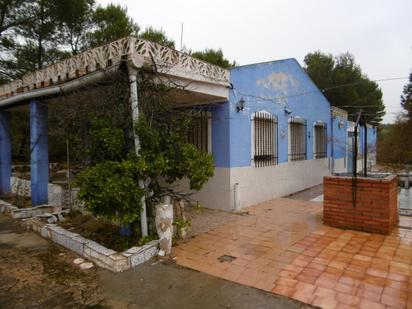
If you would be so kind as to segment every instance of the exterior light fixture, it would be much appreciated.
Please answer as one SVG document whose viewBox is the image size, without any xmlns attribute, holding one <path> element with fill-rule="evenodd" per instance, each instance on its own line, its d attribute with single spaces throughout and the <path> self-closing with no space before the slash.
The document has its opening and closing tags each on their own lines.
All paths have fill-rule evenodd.
<svg viewBox="0 0 412 309">
<path fill-rule="evenodd" d="M 284 110 L 286 114 L 291 114 L 293 111 L 289 108 L 285 107 Z"/>
<path fill-rule="evenodd" d="M 338 124 L 338 128 L 340 128 L 340 129 L 344 127 L 344 123 L 341 119 Z"/>
<path fill-rule="evenodd" d="M 241 98 L 237 104 L 236 107 L 237 112 L 243 111 L 245 106 L 245 101 L 242 96 Z"/>
</svg>

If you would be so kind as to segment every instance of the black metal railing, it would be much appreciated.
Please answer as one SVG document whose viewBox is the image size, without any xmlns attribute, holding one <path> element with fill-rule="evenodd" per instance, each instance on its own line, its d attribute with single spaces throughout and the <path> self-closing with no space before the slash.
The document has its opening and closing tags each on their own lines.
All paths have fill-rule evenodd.
<svg viewBox="0 0 412 309">
<path fill-rule="evenodd" d="M 327 156 L 327 127 L 324 125 L 316 125 L 315 124 L 314 129 L 315 148 L 314 157 L 315 159 L 322 158 L 326 158 Z"/>
<path fill-rule="evenodd" d="M 210 152 L 209 145 L 209 125 L 210 113 L 205 111 L 200 111 L 193 114 L 192 119 L 189 130 L 188 135 L 187 141 L 195 146 L 200 150 L 206 152 Z"/>
<path fill-rule="evenodd" d="M 307 154 L 307 149 L 306 133 L 307 129 L 306 120 L 299 118 L 294 118 L 292 117 L 289 124 L 290 132 L 290 137 L 289 141 L 290 143 L 288 156 L 290 161 L 295 161 L 306 160 Z"/>
<path fill-rule="evenodd" d="M 262 167 L 267 166 L 274 165 L 278 164 L 278 126 L 277 117 L 267 113 L 257 112 L 253 120 L 254 134 L 254 154 L 253 159 L 255 167 Z"/>
</svg>

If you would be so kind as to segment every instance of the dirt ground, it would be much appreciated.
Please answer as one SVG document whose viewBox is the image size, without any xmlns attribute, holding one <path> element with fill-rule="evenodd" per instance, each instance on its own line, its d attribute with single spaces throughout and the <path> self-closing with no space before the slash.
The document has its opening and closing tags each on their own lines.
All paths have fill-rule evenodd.
<svg viewBox="0 0 412 309">
<path fill-rule="evenodd" d="M 117 274 L 95 267 L 88 270 L 81 270 L 71 262 L 78 256 L 46 240 L 34 233 L 26 230 L 15 221 L 0 214 L 0 308 L 309 308 L 309 306 L 287 298 L 230 282 L 202 273 L 180 267 L 172 263 L 161 263 L 153 261 L 129 271 Z"/>
<path fill-rule="evenodd" d="M 78 256 L 51 243 L 34 233 L 26 231 L 23 227 L 7 217 L 0 215 L 0 308 L 103 308 L 103 299 L 98 290 L 98 276 L 96 267 L 86 271 L 81 270 L 71 262 Z"/>
</svg>

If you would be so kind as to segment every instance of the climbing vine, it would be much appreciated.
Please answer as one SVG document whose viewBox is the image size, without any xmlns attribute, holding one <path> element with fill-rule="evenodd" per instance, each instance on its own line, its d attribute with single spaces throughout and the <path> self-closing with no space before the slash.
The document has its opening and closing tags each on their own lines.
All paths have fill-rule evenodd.
<svg viewBox="0 0 412 309">
<path fill-rule="evenodd" d="M 125 156 L 123 150 L 127 149 L 122 128 L 114 128 L 109 118 L 103 116 L 95 119 L 91 122 L 90 133 L 92 139 L 91 146 L 94 164 L 87 168 L 77 176 L 76 184 L 80 187 L 79 197 L 85 204 L 86 209 L 97 215 L 124 223 L 136 223 L 140 218 L 142 196 L 146 200 L 149 214 L 153 213 L 151 208 L 165 195 L 189 199 L 188 195 L 177 190 L 175 184 L 177 180 L 187 179 L 191 190 L 200 190 L 207 181 L 213 174 L 213 159 L 210 154 L 201 151 L 187 141 L 188 132 L 192 117 L 196 110 L 192 109 L 175 109 L 168 95 L 171 86 L 158 85 L 141 76 L 140 86 L 141 102 L 141 115 L 134 125 L 135 131 L 139 138 L 141 149 L 137 155 L 132 148 Z"/>
</svg>

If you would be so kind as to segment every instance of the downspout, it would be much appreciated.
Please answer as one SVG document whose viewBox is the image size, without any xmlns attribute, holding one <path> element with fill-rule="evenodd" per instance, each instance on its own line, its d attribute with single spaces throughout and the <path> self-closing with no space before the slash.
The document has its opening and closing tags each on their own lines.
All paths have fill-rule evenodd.
<svg viewBox="0 0 412 309">
<path fill-rule="evenodd" d="M 235 183 L 234 186 L 234 209 L 235 211 L 239 211 L 241 210 L 240 195 L 240 188 L 239 183 Z"/>
</svg>

